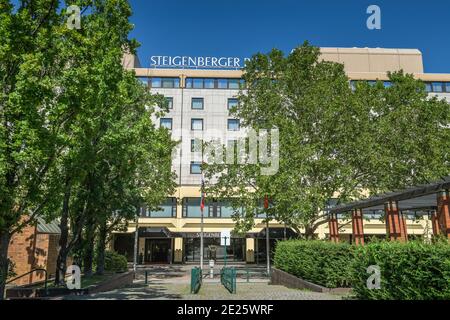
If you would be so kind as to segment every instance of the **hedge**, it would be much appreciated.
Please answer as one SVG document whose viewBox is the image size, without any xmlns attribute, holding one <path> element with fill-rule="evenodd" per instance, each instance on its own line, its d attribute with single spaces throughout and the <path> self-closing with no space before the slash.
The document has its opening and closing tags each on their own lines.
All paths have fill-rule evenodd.
<svg viewBox="0 0 450 320">
<path fill-rule="evenodd" d="M 384 241 L 371 243 L 364 246 L 352 246 L 348 244 L 337 244 L 329 242 L 292 240 L 278 243 L 275 254 L 275 267 L 304 279 L 329 288 L 344 287 L 352 287 L 355 297 L 359 299 L 410 300 L 425 300 L 450 299 L 450 245 L 447 243 L 426 244 L 422 242 L 412 242 L 404 243 Z M 367 271 L 368 266 L 379 266 L 381 273 L 381 289 L 369 289 L 366 284 L 370 275 Z"/>
<path fill-rule="evenodd" d="M 357 298 L 362 299 L 405 300 L 427 300 L 450 299 L 450 245 L 446 243 L 427 244 L 418 242 L 401 243 L 397 242 L 379 242 L 357 248 L 351 270 L 353 290 Z M 379 267 L 381 272 L 381 288 L 377 290 L 369 290 L 367 286 L 367 280 L 369 276 L 366 269 L 373 264 Z"/>
<path fill-rule="evenodd" d="M 278 242 L 276 248 L 274 262 L 275 267 L 298 277 L 329 288 L 346 287 L 350 287 L 350 264 L 353 258 L 353 247 L 345 243 L 335 244 L 330 242 L 318 241 L 310 241 L 290 240 L 286 241 Z"/>
<path fill-rule="evenodd" d="M 119 272 L 126 272 L 128 269 L 127 258 L 124 256 L 112 251 L 106 251 L 105 254 L 105 269 L 106 271 Z"/>
</svg>

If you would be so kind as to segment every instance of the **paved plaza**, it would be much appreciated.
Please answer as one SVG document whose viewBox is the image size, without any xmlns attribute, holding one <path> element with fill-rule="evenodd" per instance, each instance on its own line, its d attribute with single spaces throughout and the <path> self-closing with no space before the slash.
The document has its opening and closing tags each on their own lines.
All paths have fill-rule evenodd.
<svg viewBox="0 0 450 320">
<path fill-rule="evenodd" d="M 73 300 L 164 300 L 168 299 L 189 300 L 223 300 L 227 299 L 234 300 L 339 300 L 343 298 L 341 295 L 331 294 L 317 293 L 305 290 L 290 289 L 283 286 L 274 285 L 270 285 L 268 279 L 265 274 L 264 268 L 256 267 L 248 269 L 244 266 L 238 266 L 237 293 L 232 295 L 221 285 L 219 275 L 219 269 L 215 270 L 216 276 L 212 279 L 205 275 L 203 284 L 198 294 L 190 294 L 190 271 L 193 266 L 185 266 L 173 265 L 171 266 L 156 266 L 139 268 L 133 285 L 128 287 L 107 292 L 83 296 L 69 296 L 57 298 L 58 299 Z M 147 283 L 145 283 L 145 270 L 147 270 Z"/>
</svg>

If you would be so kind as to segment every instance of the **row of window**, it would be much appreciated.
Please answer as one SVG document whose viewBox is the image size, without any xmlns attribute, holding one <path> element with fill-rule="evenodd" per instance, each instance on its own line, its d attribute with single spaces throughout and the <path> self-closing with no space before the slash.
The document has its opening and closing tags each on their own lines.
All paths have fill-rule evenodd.
<svg viewBox="0 0 450 320">
<path fill-rule="evenodd" d="M 195 89 L 231 89 L 238 90 L 244 87 L 244 79 L 226 78 L 221 79 L 217 78 L 186 78 L 185 87 Z M 147 86 L 151 88 L 180 88 L 180 78 L 176 77 L 138 77 L 139 80 Z"/>
<path fill-rule="evenodd" d="M 231 218 L 233 215 L 238 214 L 242 215 L 243 211 L 242 209 L 236 212 L 228 201 L 219 201 L 215 199 L 206 199 L 205 206 L 203 212 L 204 218 Z M 150 210 L 144 206 L 141 209 L 141 217 L 154 218 L 176 218 L 177 214 L 177 203 L 176 198 L 172 197 L 173 198 L 167 198 L 163 204 L 156 210 Z M 189 218 L 197 218 L 201 217 L 201 210 L 200 206 L 201 202 L 201 198 L 188 197 L 182 199 L 182 216 Z M 257 218 L 264 218 L 265 214 L 259 214 Z"/>
<path fill-rule="evenodd" d="M 186 88 L 201 89 L 231 89 L 238 90 L 244 88 L 245 83 L 243 79 L 229 79 L 207 78 L 186 78 Z"/>
<path fill-rule="evenodd" d="M 443 93 L 444 92 L 450 93 L 450 82 L 428 82 L 424 84 L 426 84 L 426 88 L 427 92 Z"/>
<path fill-rule="evenodd" d="M 196 97 L 191 99 L 191 109 L 194 110 L 204 110 L 204 98 L 198 98 Z M 238 99 L 234 98 L 228 98 L 227 105 L 228 110 L 237 106 L 238 104 Z M 165 97 L 169 109 L 173 109 L 173 97 Z"/>
<path fill-rule="evenodd" d="M 186 78 L 186 88 L 201 89 L 242 89 L 244 85 L 244 79 L 229 79 L 207 78 Z M 180 79 L 177 77 L 139 77 L 140 80 L 146 85 L 152 88 L 180 88 Z M 427 92 L 444 93 L 450 93 L 450 82 L 425 82 Z M 350 80 L 351 88 L 355 90 L 357 81 L 364 81 L 366 80 Z M 383 81 L 384 86 L 387 87 L 393 86 L 391 81 Z M 367 81 L 371 85 L 375 85 L 378 81 L 372 80 Z"/>
<path fill-rule="evenodd" d="M 440 93 L 450 93 L 450 82 L 425 82 L 427 92 Z M 351 80 L 350 83 L 352 90 L 356 90 L 356 83 L 360 81 Z M 387 88 L 392 86 L 392 82 L 390 81 L 383 81 L 383 85 Z M 369 81 L 365 81 L 370 85 L 374 85 L 378 82 L 377 81 L 371 80 Z"/>
<path fill-rule="evenodd" d="M 191 130 L 194 131 L 203 131 L 204 129 L 204 119 L 200 118 L 192 118 L 191 121 Z M 238 119 L 228 119 L 227 122 L 227 127 L 228 131 L 239 131 L 240 129 L 240 120 Z M 160 127 L 167 128 L 165 129 L 172 130 L 173 128 L 173 119 L 171 118 L 161 118 L 160 121 Z"/>
<path fill-rule="evenodd" d="M 143 77 L 138 77 L 138 78 L 142 83 L 151 88 L 180 88 L 180 78 L 176 77 L 163 77 L 165 78 L 157 77 L 149 77 L 151 78 Z"/>
</svg>

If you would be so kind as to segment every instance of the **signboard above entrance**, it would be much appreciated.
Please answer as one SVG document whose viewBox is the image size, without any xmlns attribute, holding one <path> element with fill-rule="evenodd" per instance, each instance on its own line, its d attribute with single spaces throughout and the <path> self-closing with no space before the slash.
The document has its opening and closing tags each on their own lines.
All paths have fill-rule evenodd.
<svg viewBox="0 0 450 320">
<path fill-rule="evenodd" d="M 243 59 L 236 57 L 213 57 L 209 56 L 205 57 L 177 56 L 151 56 L 150 59 L 151 63 L 151 67 L 168 68 L 186 68 L 209 69 L 238 69 L 243 68 L 246 60 L 248 60 L 247 58 Z"/>
</svg>

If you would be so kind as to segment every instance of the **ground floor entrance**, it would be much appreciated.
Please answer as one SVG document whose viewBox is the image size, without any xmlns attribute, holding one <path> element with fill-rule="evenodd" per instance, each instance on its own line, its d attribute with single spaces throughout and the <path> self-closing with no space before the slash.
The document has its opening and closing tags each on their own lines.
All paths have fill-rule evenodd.
<svg viewBox="0 0 450 320">
<path fill-rule="evenodd" d="M 126 256 L 129 262 L 133 262 L 135 246 L 137 244 L 138 264 L 159 264 L 182 263 L 196 263 L 200 261 L 201 236 L 200 232 L 171 232 L 166 227 L 156 228 L 145 228 L 139 228 L 136 240 L 136 233 L 118 234 L 114 234 L 114 245 L 113 247 L 115 251 Z M 220 264 L 224 262 L 226 257 L 227 261 L 231 263 L 236 262 L 243 262 L 261 264 L 265 264 L 267 260 L 266 241 L 265 228 L 260 233 L 248 234 L 243 238 L 233 234 L 230 243 L 226 247 L 221 245 L 220 236 L 220 232 L 205 232 L 203 253 L 204 261 L 213 260 Z M 270 258 L 273 259 L 274 252 L 278 241 L 293 238 L 297 235 L 292 230 L 281 228 L 271 228 L 269 234 L 270 242 Z"/>
<path fill-rule="evenodd" d="M 145 239 L 145 248 L 144 263 L 172 263 L 172 239 Z"/>
<path fill-rule="evenodd" d="M 218 236 L 213 238 L 204 238 L 204 250 L 203 254 L 205 261 L 211 260 L 223 262 L 227 257 L 227 261 L 234 262 L 240 262 L 245 261 L 246 243 L 245 238 L 232 238 L 229 246 L 221 246 L 220 239 Z M 200 261 L 200 238 L 183 238 L 184 246 L 184 262 L 196 262 Z"/>
</svg>

